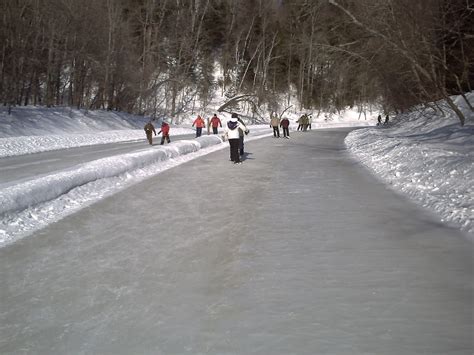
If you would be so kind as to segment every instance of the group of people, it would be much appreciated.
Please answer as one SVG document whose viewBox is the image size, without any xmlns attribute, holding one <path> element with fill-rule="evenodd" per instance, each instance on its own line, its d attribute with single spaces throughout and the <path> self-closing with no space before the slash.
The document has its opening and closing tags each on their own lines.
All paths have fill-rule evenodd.
<svg viewBox="0 0 474 355">
<path fill-rule="evenodd" d="M 145 124 L 144 128 L 149 145 L 153 145 L 152 138 L 152 134 L 157 135 L 154 125 L 153 126 L 154 119 L 152 119 L 146 124 Z M 158 134 L 162 134 L 161 143 L 162 146 L 166 140 L 169 144 L 170 142 L 169 132 L 170 128 L 169 124 L 163 120 L 161 125 L 161 129 L 158 133 Z"/>
<path fill-rule="evenodd" d="M 230 160 L 235 164 L 242 164 L 241 157 L 245 154 L 244 147 L 244 136 L 248 134 L 249 130 L 237 113 L 232 113 L 231 117 L 224 129 L 224 138 L 229 141 L 230 151 Z M 281 119 L 275 114 L 271 115 L 270 125 L 273 129 L 274 138 L 280 138 L 280 127 L 283 131 L 283 137 L 288 139 L 290 138 L 289 129 L 290 121 L 286 118 Z M 152 119 L 144 126 L 144 128 L 149 145 L 152 145 L 152 137 L 157 135 L 153 122 L 156 120 Z M 202 129 L 206 127 L 206 123 L 202 117 L 199 114 L 191 126 L 196 128 L 196 137 L 200 137 L 202 134 Z M 161 129 L 158 135 L 162 133 L 161 144 L 162 146 L 166 140 L 169 144 L 170 142 L 169 132 L 170 128 L 169 124 L 163 120 L 161 125 Z M 218 128 L 222 127 L 222 123 L 216 113 L 209 121 L 208 128 L 212 128 L 214 134 L 218 134 Z"/>
<path fill-rule="evenodd" d="M 290 123 L 288 119 L 286 118 L 280 119 L 276 114 L 272 114 L 271 117 L 270 123 L 270 127 L 273 128 L 273 134 L 274 138 L 280 138 L 280 127 L 282 128 L 283 132 L 283 137 L 288 139 L 290 138 L 289 131 L 289 127 Z"/>
<path fill-rule="evenodd" d="M 202 129 L 206 127 L 206 123 L 203 118 L 199 115 L 198 115 L 196 119 L 194 121 L 192 125 L 192 127 L 196 126 L 196 138 L 201 136 L 202 134 Z M 209 122 L 208 128 L 212 128 L 213 134 L 218 134 L 218 131 L 219 125 L 222 129 L 222 123 L 219 117 L 218 118 L 216 113 L 212 117 Z"/>
<path fill-rule="evenodd" d="M 312 116 L 307 114 L 303 114 L 298 120 L 298 124 L 297 131 L 306 131 L 309 129 L 311 129 L 312 117 Z"/>
</svg>

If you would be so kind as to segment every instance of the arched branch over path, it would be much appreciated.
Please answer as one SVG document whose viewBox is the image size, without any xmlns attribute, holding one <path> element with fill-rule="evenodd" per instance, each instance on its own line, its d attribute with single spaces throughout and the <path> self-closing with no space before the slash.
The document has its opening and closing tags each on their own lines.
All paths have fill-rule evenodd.
<svg viewBox="0 0 474 355">
<path fill-rule="evenodd" d="M 242 102 L 245 102 L 250 104 L 255 115 L 252 123 L 264 123 L 265 119 L 261 113 L 259 107 L 256 103 L 258 99 L 256 95 L 248 94 L 244 94 L 242 95 L 234 96 L 227 101 L 216 110 L 219 112 L 225 112 L 230 113 L 233 111 L 228 109 Z"/>
</svg>

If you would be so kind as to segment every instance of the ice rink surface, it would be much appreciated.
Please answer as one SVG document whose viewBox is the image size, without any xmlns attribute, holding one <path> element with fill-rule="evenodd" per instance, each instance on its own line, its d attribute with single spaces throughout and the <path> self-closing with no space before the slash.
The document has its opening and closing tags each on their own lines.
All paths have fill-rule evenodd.
<svg viewBox="0 0 474 355">
<path fill-rule="evenodd" d="M 440 223 L 437 218 L 391 190 L 351 157 L 344 147 L 343 140 L 349 128 L 306 132 L 293 132 L 290 140 L 267 138 L 246 143 L 246 160 L 239 167 L 230 164 L 228 150 L 218 151 L 164 172 L 80 211 L 26 238 L 0 249 L 0 354 L 339 354 L 473 354 L 473 245 L 462 232 Z"/>
</svg>

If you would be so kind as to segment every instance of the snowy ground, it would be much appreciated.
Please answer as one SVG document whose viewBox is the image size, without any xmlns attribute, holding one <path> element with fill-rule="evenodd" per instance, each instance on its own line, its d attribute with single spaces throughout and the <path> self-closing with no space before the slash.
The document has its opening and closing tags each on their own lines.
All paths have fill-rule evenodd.
<svg viewBox="0 0 474 355">
<path fill-rule="evenodd" d="M 461 128 L 459 120 L 449 108 L 445 107 L 445 116 L 430 109 L 423 112 L 414 112 L 398 116 L 392 125 L 358 130 L 348 135 L 345 142 L 354 155 L 396 190 L 402 191 L 425 207 L 437 213 L 444 222 L 454 223 L 470 234 L 474 234 L 474 175 L 474 113 L 470 111 L 463 99 L 459 96 L 456 101 L 466 116 L 465 126 Z M 470 103 L 474 103 L 474 92 L 469 95 Z"/>
<path fill-rule="evenodd" d="M 406 193 L 424 206 L 438 213 L 445 222 L 453 223 L 473 235 L 473 159 L 474 135 L 473 114 L 463 107 L 468 118 L 465 127 L 461 128 L 456 118 L 447 109 L 444 117 L 434 112 L 410 114 L 398 117 L 387 126 L 375 127 L 375 113 L 366 119 L 349 110 L 342 116 L 324 115 L 313 119 L 312 129 L 348 126 L 372 126 L 354 132 L 347 137 L 346 144 L 356 157 L 396 189 Z M 52 171 L 50 175 L 19 182 L 15 185 L 3 183 L 0 175 L 0 245 L 5 245 L 108 195 L 174 166 L 228 146 L 215 136 L 204 136 L 198 139 L 175 142 L 168 146 L 147 148 L 126 154 L 112 156 L 62 171 Z M 143 125 L 148 118 L 112 112 L 93 111 L 88 112 L 66 109 L 24 108 L 13 109 L 13 114 L 9 115 L 4 111 L 0 112 L 0 158 L 88 145 L 127 141 L 144 140 Z M 258 139 L 271 134 L 268 126 L 250 126 L 251 133 L 246 140 Z M 189 124 L 171 128 L 171 136 L 194 133 Z M 290 116 L 293 131 L 296 127 L 294 116 Z"/>
</svg>

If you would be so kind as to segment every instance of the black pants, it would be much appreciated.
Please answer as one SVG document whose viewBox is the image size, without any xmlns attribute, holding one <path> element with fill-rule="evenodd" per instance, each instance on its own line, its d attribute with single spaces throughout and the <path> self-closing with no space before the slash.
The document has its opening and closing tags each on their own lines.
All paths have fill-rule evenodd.
<svg viewBox="0 0 474 355">
<path fill-rule="evenodd" d="M 170 143 L 170 138 L 168 134 L 164 135 L 162 135 L 161 141 L 161 145 L 163 145 L 165 141 L 165 138 L 167 142 Z"/>
<path fill-rule="evenodd" d="M 239 139 L 239 150 L 240 156 L 244 155 L 244 136 L 240 136 Z"/>
<path fill-rule="evenodd" d="M 286 127 L 281 128 L 283 129 L 283 133 L 284 137 L 288 137 L 287 136 L 289 137 L 289 129 L 290 128 Z"/>
<path fill-rule="evenodd" d="M 200 137 L 202 134 L 202 127 L 196 127 L 196 137 Z"/>
<path fill-rule="evenodd" d="M 218 134 L 218 127 L 212 127 L 213 131 L 213 134 Z"/>
<path fill-rule="evenodd" d="M 279 127 L 277 126 L 273 126 L 273 131 L 274 137 L 280 137 Z"/>
<path fill-rule="evenodd" d="M 229 139 L 230 151 L 230 157 L 231 161 L 236 162 L 240 162 L 239 151 L 239 138 L 235 139 Z"/>
</svg>

